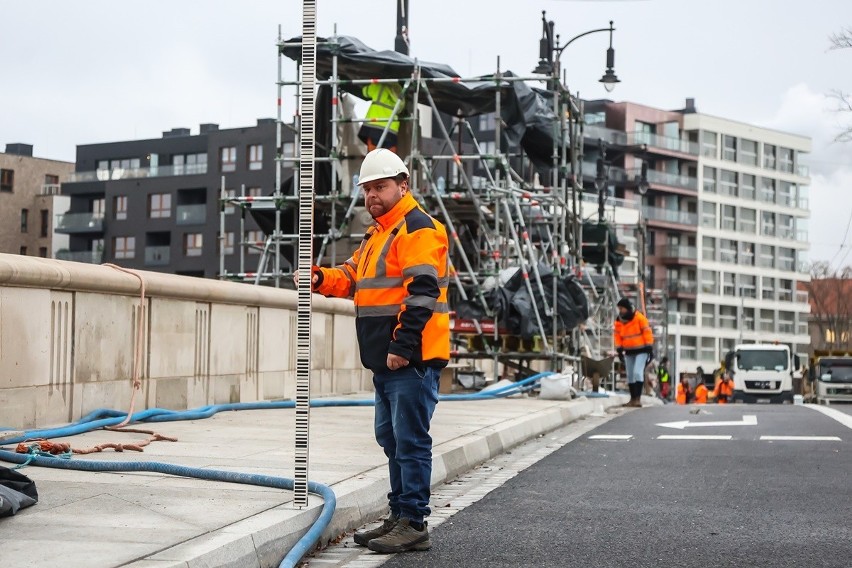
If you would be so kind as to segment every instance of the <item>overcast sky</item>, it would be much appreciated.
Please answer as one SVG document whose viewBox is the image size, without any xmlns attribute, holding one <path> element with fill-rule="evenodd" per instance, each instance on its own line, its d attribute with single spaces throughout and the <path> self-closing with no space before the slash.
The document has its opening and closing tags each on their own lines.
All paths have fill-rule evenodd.
<svg viewBox="0 0 852 568">
<path fill-rule="evenodd" d="M 665 108 L 682 108 L 685 97 L 695 97 L 698 111 L 812 136 L 815 151 L 806 158 L 811 167 L 811 259 L 852 260 L 852 230 L 840 248 L 852 210 L 852 145 L 832 142 L 843 123 L 852 124 L 852 115 L 833 113 L 834 103 L 825 96 L 833 89 L 852 91 L 852 50 L 829 51 L 828 35 L 852 24 L 852 0 L 649 0 L 597 1 L 545 0 L 411 0 L 411 54 L 422 59 L 450 64 L 462 75 L 493 72 L 499 54 L 503 68 L 528 74 L 537 62 L 541 9 L 546 10 L 564 39 L 615 20 L 616 71 L 622 82 L 610 97 Z M 249 125 L 275 112 L 276 35 L 279 23 L 286 38 L 300 34 L 301 16 L 299 1 L 149 0 L 145 2 L 104 0 L 78 2 L 44 0 L 37 2 L 3 2 L 0 42 L 0 142 L 32 142 L 37 156 L 74 161 L 76 144 L 155 137 L 172 127 L 214 122 L 226 127 Z M 319 0 L 319 34 L 330 35 L 336 22 L 339 33 L 356 36 L 372 47 L 393 49 L 395 6 L 394 0 Z M 571 88 L 589 99 L 607 96 L 598 81 L 604 69 L 607 34 L 597 34 L 581 39 L 566 50 L 564 58 Z"/>
</svg>

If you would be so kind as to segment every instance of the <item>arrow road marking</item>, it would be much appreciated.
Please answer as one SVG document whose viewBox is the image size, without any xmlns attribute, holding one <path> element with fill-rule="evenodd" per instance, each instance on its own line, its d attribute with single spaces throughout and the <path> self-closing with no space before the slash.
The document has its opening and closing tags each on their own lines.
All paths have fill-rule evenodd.
<svg viewBox="0 0 852 568">
<path fill-rule="evenodd" d="M 714 427 L 737 426 L 753 426 L 757 425 L 757 420 L 756 415 L 744 415 L 742 421 L 728 421 L 706 422 L 698 422 L 682 421 L 656 424 L 658 426 L 676 429 L 680 429 L 696 427 Z"/>
</svg>

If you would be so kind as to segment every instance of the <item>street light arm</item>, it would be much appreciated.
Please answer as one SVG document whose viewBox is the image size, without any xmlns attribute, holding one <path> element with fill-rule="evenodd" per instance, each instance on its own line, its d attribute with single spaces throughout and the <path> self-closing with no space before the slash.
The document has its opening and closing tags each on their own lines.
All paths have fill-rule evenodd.
<svg viewBox="0 0 852 568">
<path fill-rule="evenodd" d="M 615 28 L 611 27 L 608 28 L 604 28 L 592 30 L 582 33 L 572 38 L 562 46 L 556 49 L 557 53 L 561 55 L 562 52 L 572 43 L 580 38 L 596 33 L 615 31 Z"/>
</svg>

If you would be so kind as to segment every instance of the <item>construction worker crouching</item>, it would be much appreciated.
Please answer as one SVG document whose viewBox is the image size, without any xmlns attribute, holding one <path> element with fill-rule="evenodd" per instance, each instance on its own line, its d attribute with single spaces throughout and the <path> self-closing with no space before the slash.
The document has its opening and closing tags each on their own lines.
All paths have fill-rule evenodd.
<svg viewBox="0 0 852 568">
<path fill-rule="evenodd" d="M 449 314 L 447 301 L 448 273 L 448 240 L 445 228 L 423 210 L 409 192 L 407 167 L 396 154 L 386 149 L 377 149 L 367 154 L 361 167 L 359 182 L 365 194 L 365 205 L 375 221 L 352 256 L 341 265 L 331 268 L 312 267 L 313 290 L 328 296 L 353 298 L 356 312 L 356 330 L 362 364 L 372 371 L 375 390 L 375 437 L 389 459 L 390 491 L 388 495 L 390 515 L 380 528 L 356 533 L 355 542 L 377 552 L 390 553 L 430 549 L 430 537 L 425 519 L 431 512 L 429 507 L 432 466 L 432 439 L 429 433 L 431 419 L 437 403 L 440 369 L 447 365 L 450 351 Z"/>
<path fill-rule="evenodd" d="M 727 372 L 723 372 L 719 381 L 714 388 L 714 398 L 718 404 L 725 404 L 733 401 L 734 386 L 732 376 Z"/>
<path fill-rule="evenodd" d="M 614 342 L 618 355 L 626 369 L 628 386 L 631 398 L 625 406 L 632 407 L 641 407 L 641 396 L 644 385 L 644 374 L 646 365 L 653 355 L 654 337 L 647 318 L 635 309 L 629 299 L 623 297 L 617 304 L 619 313 L 614 325 Z"/>
<path fill-rule="evenodd" d="M 699 372 L 696 384 L 694 391 L 694 398 L 693 402 L 696 404 L 706 404 L 708 400 L 708 396 L 709 392 L 704 382 L 703 373 Z"/>
<path fill-rule="evenodd" d="M 372 102 L 366 114 L 366 120 L 359 129 L 358 136 L 367 146 L 369 152 L 378 147 L 383 133 L 390 120 L 390 124 L 382 146 L 396 152 L 398 144 L 398 135 L 400 124 L 398 117 L 399 112 L 394 117 L 394 109 L 401 96 L 401 87 L 395 83 L 373 83 L 363 87 L 362 92 L 363 96 Z M 403 109 L 401 104 L 399 110 Z"/>
<path fill-rule="evenodd" d="M 687 378 L 684 376 L 682 376 L 676 390 L 676 403 L 680 405 L 686 405 L 688 402 L 691 394 Z"/>
</svg>

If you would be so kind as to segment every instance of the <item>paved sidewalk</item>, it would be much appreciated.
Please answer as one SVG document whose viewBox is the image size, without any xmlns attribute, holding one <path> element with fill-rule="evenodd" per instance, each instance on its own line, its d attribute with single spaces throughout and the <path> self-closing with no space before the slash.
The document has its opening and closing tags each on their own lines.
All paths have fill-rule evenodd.
<svg viewBox="0 0 852 568">
<path fill-rule="evenodd" d="M 3 568 L 43 567 L 94 568 L 122 566 L 162 568 L 208 566 L 275 566 L 319 513 L 320 500 L 312 498 L 309 510 L 294 510 L 289 491 L 142 473 L 90 473 L 29 467 L 22 470 L 38 483 L 40 503 L 0 522 L 0 556 Z M 144 452 L 102 453 L 73 459 L 162 461 L 190 466 L 293 477 L 294 414 L 292 410 L 265 410 L 223 413 L 202 421 L 161 423 L 142 426 L 178 438 L 178 442 L 154 442 Z M 566 402 L 543 401 L 529 398 L 439 403 L 433 423 L 435 450 L 433 484 L 440 484 L 526 440 L 588 414 L 624 402 L 617 397 Z M 373 408 L 368 407 L 312 408 L 311 441 L 311 479 L 334 486 L 339 505 L 326 539 L 372 520 L 384 511 L 387 487 L 385 458 L 372 435 Z M 64 439 L 75 447 L 86 447 L 105 442 L 130 442 L 144 435 L 99 431 Z"/>
</svg>

